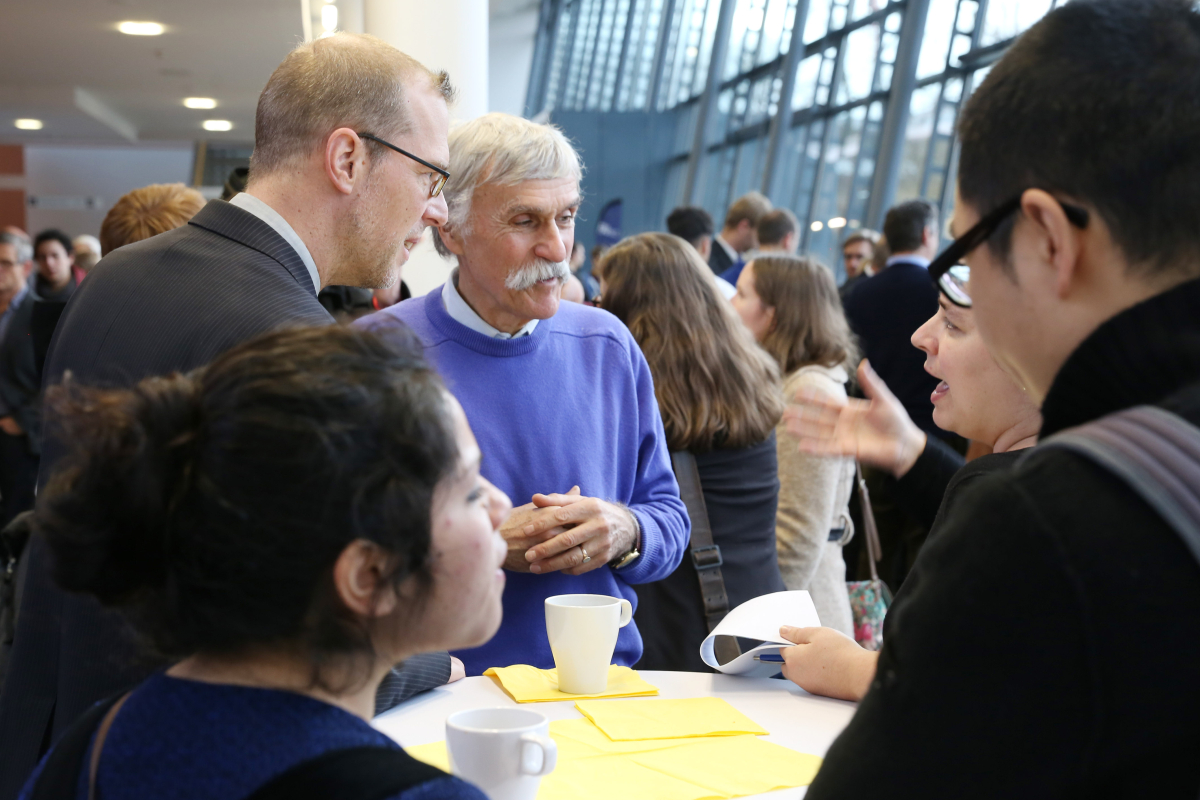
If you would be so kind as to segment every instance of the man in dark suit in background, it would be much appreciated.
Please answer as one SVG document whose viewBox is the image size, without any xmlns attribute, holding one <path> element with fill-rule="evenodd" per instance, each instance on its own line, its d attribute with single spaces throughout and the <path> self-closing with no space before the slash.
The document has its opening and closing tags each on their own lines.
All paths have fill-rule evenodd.
<svg viewBox="0 0 1200 800">
<path fill-rule="evenodd" d="M 852 328 L 873 368 L 901 402 L 912 419 L 926 433 L 943 437 L 947 434 L 933 424 L 930 395 L 939 381 L 924 370 L 925 354 L 911 344 L 911 335 L 938 310 L 937 290 L 930 279 L 927 269 L 938 248 L 938 212 L 932 204 L 924 200 L 910 200 L 887 211 L 883 234 L 891 253 L 882 272 L 861 283 L 845 302 L 845 312 Z"/>
<path fill-rule="evenodd" d="M 0 232 L 0 509 L 0 526 L 5 526 L 18 514 L 32 507 L 38 469 L 40 444 L 40 416 L 37 401 L 41 380 L 34 361 L 30 329 L 31 312 L 37 297 L 28 284 L 32 268 L 32 249 L 28 240 L 8 232 Z"/>
<path fill-rule="evenodd" d="M 758 243 L 756 230 L 758 223 L 773 207 L 769 199 L 758 192 L 749 192 L 736 200 L 729 206 L 721 231 L 713 241 L 708 263 L 715 275 L 720 276 L 732 267 L 743 265 L 742 255 L 758 247 Z"/>
<path fill-rule="evenodd" d="M 933 424 L 931 395 L 939 381 L 924 370 L 925 354 L 910 343 L 913 333 L 938 311 L 938 293 L 928 274 L 928 264 L 936 254 L 939 241 L 937 208 L 925 200 L 910 200 L 888 210 L 882 232 L 892 254 L 881 272 L 859 283 L 844 301 L 845 313 L 869 363 L 904 406 L 911 419 L 929 436 L 930 445 L 951 436 Z M 905 506 L 905 498 L 892 474 L 865 468 L 883 553 L 881 573 L 894 592 L 899 589 L 929 531 Z"/>
<path fill-rule="evenodd" d="M 448 107 L 453 92 L 444 73 L 434 74 L 409 57 L 373 37 L 339 34 L 297 47 L 271 76 L 259 100 L 249 186 L 230 202 L 212 201 L 184 227 L 121 248 L 106 256 L 74 294 L 63 315 L 47 359 L 45 385 L 57 384 L 68 370 L 82 384 L 128 385 L 147 376 L 194 369 L 247 338 L 286 325 L 325 325 L 332 321 L 315 296 L 324 285 L 390 286 L 425 227 L 446 222 L 446 204 L 440 196 L 448 154 Z M 93 702 L 129 689 L 155 667 L 128 638 L 120 618 L 89 599 L 62 593 L 52 581 L 48 549 L 36 537 L 29 546 L 28 576 L 9 669 L 0 704 L 0 800 L 14 798 L 42 753 Z M 384 682 L 391 701 L 438 683 L 450 678 L 451 662 L 447 654 L 438 654 Z M 53 419 L 49 419 L 41 474 L 44 481 L 62 449 L 53 440 Z"/>
</svg>

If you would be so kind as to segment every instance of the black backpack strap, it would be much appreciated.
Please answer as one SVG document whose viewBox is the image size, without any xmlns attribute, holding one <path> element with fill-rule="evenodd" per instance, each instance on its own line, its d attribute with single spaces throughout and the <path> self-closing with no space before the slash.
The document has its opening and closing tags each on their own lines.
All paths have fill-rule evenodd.
<svg viewBox="0 0 1200 800">
<path fill-rule="evenodd" d="M 1175 414 L 1155 406 L 1140 406 L 1110 415 L 1101 419 L 1050 437 L 1033 450 L 1028 457 L 1051 448 L 1066 449 L 1085 457 L 1119 477 L 1168 523 L 1188 548 L 1196 560 L 1200 563 L 1200 429 Z"/>
<path fill-rule="evenodd" d="M 384 800 L 422 783 L 447 776 L 442 770 L 417 760 L 402 750 L 377 746 L 364 746 L 331 751 L 299 763 L 255 790 L 246 800 Z"/>
<path fill-rule="evenodd" d="M 74 722 L 55 745 L 47 758 L 41 773 L 31 792 L 30 800 L 76 800 L 81 777 L 84 771 L 84 761 L 94 733 L 107 714 L 128 693 L 123 693 L 95 705 Z"/>
</svg>

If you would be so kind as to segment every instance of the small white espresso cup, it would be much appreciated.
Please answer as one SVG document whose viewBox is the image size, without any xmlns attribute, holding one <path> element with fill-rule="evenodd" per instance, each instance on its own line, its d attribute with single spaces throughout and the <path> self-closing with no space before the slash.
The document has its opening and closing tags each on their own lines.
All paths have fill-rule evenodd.
<svg viewBox="0 0 1200 800">
<path fill-rule="evenodd" d="M 556 766 L 557 752 L 556 744 L 549 738 L 549 719 L 536 711 L 516 708 L 489 708 L 459 711 L 446 719 L 446 741 L 452 773 L 478 787 L 492 800 L 535 800 L 541 777 L 552 772 Z"/>
<path fill-rule="evenodd" d="M 573 694 L 597 694 L 606 691 L 608 672 L 620 628 L 628 624 L 632 617 L 632 605 L 625 599 L 602 595 L 575 594 L 554 596 L 545 600 L 546 619 L 548 638 L 557 670 L 560 691 Z"/>
</svg>

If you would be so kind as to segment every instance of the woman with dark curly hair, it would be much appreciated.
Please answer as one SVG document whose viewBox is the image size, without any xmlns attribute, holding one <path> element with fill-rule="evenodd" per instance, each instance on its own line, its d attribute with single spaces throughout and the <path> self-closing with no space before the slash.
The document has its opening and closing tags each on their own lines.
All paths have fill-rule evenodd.
<svg viewBox="0 0 1200 800">
<path fill-rule="evenodd" d="M 58 583 L 123 611 L 154 651 L 175 662 L 106 709 L 98 706 L 49 753 L 25 789 L 83 770 L 74 797 L 242 799 L 317 758 L 359 747 L 382 751 L 396 780 L 388 797 L 483 798 L 472 786 L 416 762 L 369 725 L 379 684 L 393 665 L 418 652 L 479 645 L 491 637 L 500 623 L 505 548 L 496 530 L 511 507 L 507 498 L 479 475 L 480 453 L 461 409 L 409 339 L 341 328 L 311 328 L 271 333 L 239 346 L 192 374 L 148 379 L 127 390 L 90 389 L 67 383 L 52 392 L 49 405 L 71 451 L 39 497 L 34 523 L 54 553 Z M 71 741 L 81 741 L 87 755 L 68 758 Z"/>
</svg>

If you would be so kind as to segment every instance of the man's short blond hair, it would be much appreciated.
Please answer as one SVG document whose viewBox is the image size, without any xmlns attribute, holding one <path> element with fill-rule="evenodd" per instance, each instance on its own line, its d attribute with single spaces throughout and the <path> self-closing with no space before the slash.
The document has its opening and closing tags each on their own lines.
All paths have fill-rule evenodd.
<svg viewBox="0 0 1200 800">
<path fill-rule="evenodd" d="M 121 197 L 109 211 L 102 223 L 100 233 L 101 254 L 105 255 L 122 246 L 143 240 L 186 224 L 205 204 L 205 200 L 199 192 L 180 183 L 170 184 L 155 184 L 134 190 Z"/>
<path fill-rule="evenodd" d="M 773 205 L 767 197 L 757 191 L 752 191 L 735 200 L 729 207 L 723 224 L 724 228 L 729 229 L 737 227 L 741 221 L 748 220 L 752 228 L 756 228 L 763 216 L 772 211 Z"/>
<path fill-rule="evenodd" d="M 330 132 L 342 127 L 387 138 L 401 136 L 412 127 L 403 102 L 407 83 L 423 77 L 450 104 L 456 95 L 446 72 L 431 72 L 419 62 L 376 37 L 361 34 L 339 33 L 299 45 L 287 56 L 271 76 L 259 99 L 256 115 L 255 144 L 250 167 L 250 181 L 307 156 L 322 147 Z M 383 147 L 370 140 L 365 143 L 374 158 Z"/>
<path fill-rule="evenodd" d="M 535 123 L 509 114 L 494 112 L 456 126 L 449 132 L 450 178 L 443 191 L 448 207 L 448 229 L 468 233 L 471 203 L 474 191 L 481 185 L 514 185 L 528 181 L 572 178 L 578 183 L 582 176 L 582 166 L 578 154 L 561 130 L 552 125 Z M 442 256 L 450 255 L 439 236 L 435 234 L 435 245 Z"/>
</svg>

